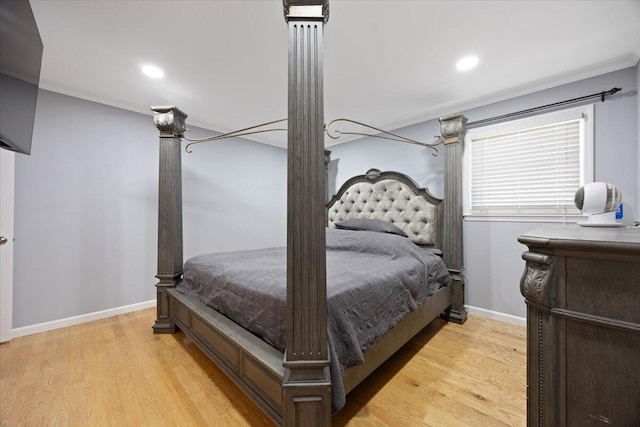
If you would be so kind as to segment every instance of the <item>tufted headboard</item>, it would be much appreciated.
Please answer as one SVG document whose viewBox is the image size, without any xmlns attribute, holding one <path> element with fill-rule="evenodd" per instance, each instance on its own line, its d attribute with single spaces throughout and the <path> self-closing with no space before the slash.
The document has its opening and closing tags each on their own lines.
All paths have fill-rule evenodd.
<svg viewBox="0 0 640 427">
<path fill-rule="evenodd" d="M 442 237 L 442 200 L 432 195 L 427 189 L 419 188 L 411 178 L 401 173 L 395 172 L 381 172 L 376 169 L 371 169 L 364 175 L 355 176 L 344 183 L 338 192 L 327 204 L 328 226 L 335 227 L 335 222 L 347 219 L 360 218 L 379 219 L 389 221 L 403 230 L 413 242 L 420 245 L 432 247 L 438 253 Z"/>
</svg>

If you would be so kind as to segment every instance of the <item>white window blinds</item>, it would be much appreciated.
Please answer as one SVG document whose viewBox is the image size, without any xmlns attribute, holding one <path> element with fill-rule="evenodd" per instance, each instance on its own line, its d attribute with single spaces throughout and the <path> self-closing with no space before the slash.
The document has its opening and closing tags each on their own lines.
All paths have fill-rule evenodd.
<svg viewBox="0 0 640 427">
<path fill-rule="evenodd" d="M 515 216 L 558 215 L 562 216 L 580 214 L 574 203 L 574 194 L 584 181 L 584 167 L 585 117 L 581 113 L 577 118 L 514 130 L 503 126 L 495 132 L 482 132 L 477 136 L 470 135 L 468 142 L 468 179 L 469 199 L 467 213 L 473 215 L 502 215 Z M 520 127 L 527 124 L 526 120 L 519 120 Z"/>
</svg>

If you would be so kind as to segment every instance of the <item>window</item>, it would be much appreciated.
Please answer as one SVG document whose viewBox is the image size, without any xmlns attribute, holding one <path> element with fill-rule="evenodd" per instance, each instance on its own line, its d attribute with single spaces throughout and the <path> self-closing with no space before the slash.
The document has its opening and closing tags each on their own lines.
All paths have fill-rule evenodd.
<svg viewBox="0 0 640 427">
<path fill-rule="evenodd" d="M 574 194 L 580 186 L 593 180 L 593 106 L 589 105 L 469 130 L 465 143 L 465 196 L 464 212 L 467 217 L 515 217 L 524 220 L 564 219 L 572 216 L 579 219 L 580 211 L 574 206 Z"/>
</svg>

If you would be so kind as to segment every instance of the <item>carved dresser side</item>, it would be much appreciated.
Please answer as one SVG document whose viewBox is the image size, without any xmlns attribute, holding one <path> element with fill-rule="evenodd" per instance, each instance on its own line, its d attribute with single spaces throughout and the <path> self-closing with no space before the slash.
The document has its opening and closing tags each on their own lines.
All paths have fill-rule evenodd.
<svg viewBox="0 0 640 427">
<path fill-rule="evenodd" d="M 527 419 L 528 426 L 640 426 L 640 228 L 594 228 L 575 225 L 544 226 L 517 238 L 530 249 L 521 256 L 527 262 L 519 285 L 527 304 L 527 380 L 528 388 Z"/>
</svg>

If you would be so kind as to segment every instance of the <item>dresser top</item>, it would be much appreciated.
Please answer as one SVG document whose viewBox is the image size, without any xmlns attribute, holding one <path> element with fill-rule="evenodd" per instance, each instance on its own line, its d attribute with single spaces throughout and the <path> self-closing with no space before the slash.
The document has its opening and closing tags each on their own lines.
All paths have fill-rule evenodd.
<svg viewBox="0 0 640 427">
<path fill-rule="evenodd" d="M 519 236 L 518 241 L 529 246 L 539 246 L 553 248 L 580 248 L 584 249 L 588 248 L 604 250 L 608 249 L 615 250 L 622 250 L 640 253 L 640 227 L 585 227 L 575 224 L 568 225 L 545 225 Z"/>
</svg>

